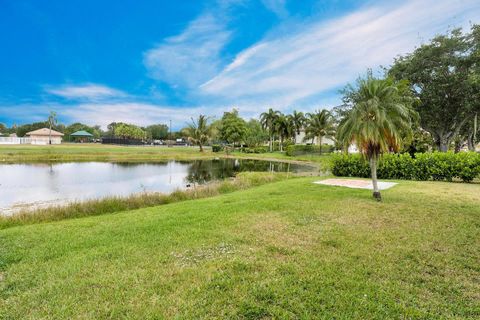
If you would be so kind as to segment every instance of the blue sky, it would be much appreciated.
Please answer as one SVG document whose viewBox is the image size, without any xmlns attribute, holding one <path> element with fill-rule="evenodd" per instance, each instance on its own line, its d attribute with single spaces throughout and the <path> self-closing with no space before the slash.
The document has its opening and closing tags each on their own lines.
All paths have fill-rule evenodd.
<svg viewBox="0 0 480 320">
<path fill-rule="evenodd" d="M 112 121 L 122 121 L 143 125 L 173 121 L 175 128 L 182 127 L 188 119 L 201 113 L 218 117 L 235 106 L 244 117 L 253 117 L 270 107 L 288 112 L 294 109 L 308 111 L 336 106 L 340 100 L 338 90 L 370 68 L 377 70 L 382 65 L 389 65 L 396 55 L 408 52 L 438 33 L 443 33 L 454 27 L 468 27 L 470 23 L 480 23 L 480 0 L 450 0 L 365 1 L 345 0 L 259 0 L 153 1 L 61 0 L 0 0 L 0 121 L 9 125 L 45 120 L 50 110 L 56 111 L 63 123 L 81 122 L 105 126 Z"/>
</svg>

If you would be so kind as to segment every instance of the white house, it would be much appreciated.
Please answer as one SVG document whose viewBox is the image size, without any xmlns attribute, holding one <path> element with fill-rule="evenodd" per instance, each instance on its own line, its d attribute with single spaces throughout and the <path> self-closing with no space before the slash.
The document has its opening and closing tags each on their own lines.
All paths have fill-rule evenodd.
<svg viewBox="0 0 480 320">
<path fill-rule="evenodd" d="M 31 144 L 40 145 L 57 144 L 61 144 L 63 135 L 65 134 L 46 128 L 42 128 L 37 130 L 26 133 L 26 135 L 30 137 L 31 141 Z"/>
<path fill-rule="evenodd" d="M 305 130 L 303 129 L 301 129 L 299 134 L 295 133 L 295 144 L 311 144 L 318 145 L 318 139 L 316 136 L 313 140 L 311 139 L 304 140 L 305 136 Z M 332 139 L 326 138 L 324 137 L 322 140 L 322 144 L 333 145 L 331 146 L 335 145 L 335 143 Z"/>
</svg>

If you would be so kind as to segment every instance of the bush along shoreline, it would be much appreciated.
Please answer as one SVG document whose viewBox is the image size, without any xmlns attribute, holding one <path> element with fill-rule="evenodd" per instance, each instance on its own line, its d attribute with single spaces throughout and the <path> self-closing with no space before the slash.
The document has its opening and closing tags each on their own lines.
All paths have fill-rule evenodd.
<svg viewBox="0 0 480 320">
<path fill-rule="evenodd" d="M 178 190 L 169 194 L 157 193 L 142 193 L 136 194 L 126 197 L 111 197 L 80 202 L 75 202 L 65 205 L 54 206 L 35 210 L 29 210 L 23 211 L 7 216 L 0 215 L 0 230 L 15 226 L 56 221 L 67 219 L 106 214 L 168 204 L 182 201 L 198 199 L 210 197 L 232 192 L 286 179 L 293 176 L 286 173 L 243 172 L 238 174 L 235 178 L 221 181 L 214 182 L 185 190 Z"/>
<path fill-rule="evenodd" d="M 438 181 L 453 181 L 456 179 L 466 182 L 471 182 L 475 179 L 480 177 L 480 154 L 473 152 L 448 153 L 436 152 L 431 153 L 417 153 L 412 157 L 409 153 L 399 154 L 386 154 L 381 158 L 378 169 L 378 178 L 383 179 L 418 180 L 423 181 L 431 180 Z M 336 176 L 370 178 L 370 170 L 368 162 L 359 154 L 353 155 L 337 155 L 332 158 L 332 173 Z"/>
</svg>

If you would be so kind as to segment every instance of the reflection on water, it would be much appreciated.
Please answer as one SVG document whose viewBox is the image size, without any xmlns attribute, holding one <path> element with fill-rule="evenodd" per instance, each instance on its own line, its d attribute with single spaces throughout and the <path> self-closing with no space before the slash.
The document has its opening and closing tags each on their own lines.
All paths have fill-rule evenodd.
<svg viewBox="0 0 480 320">
<path fill-rule="evenodd" d="M 75 200 L 82 200 L 98 198 L 109 196 L 127 196 L 134 193 L 143 192 L 158 192 L 169 193 L 176 189 L 185 188 L 187 184 L 203 184 L 210 181 L 223 179 L 235 176 L 237 172 L 250 171 L 299 172 L 313 170 L 309 166 L 285 163 L 252 160 L 221 159 L 223 160 L 172 161 L 161 163 L 113 163 L 91 162 L 48 164 L 0 164 L 0 213 L 9 214 L 21 208 L 63 203 Z"/>
</svg>

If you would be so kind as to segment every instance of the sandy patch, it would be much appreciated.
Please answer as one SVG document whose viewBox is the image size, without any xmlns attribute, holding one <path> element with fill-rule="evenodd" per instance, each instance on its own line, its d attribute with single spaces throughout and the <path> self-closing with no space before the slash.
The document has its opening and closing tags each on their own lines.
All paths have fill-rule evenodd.
<svg viewBox="0 0 480 320">
<path fill-rule="evenodd" d="M 319 184 L 333 186 L 339 186 L 352 188 L 365 189 L 373 190 L 373 186 L 371 180 L 365 180 L 343 179 L 324 179 L 326 180 L 315 181 L 314 184 Z M 379 181 L 378 186 L 380 190 L 385 190 L 390 188 L 396 185 L 398 183 L 390 182 L 383 182 Z"/>
</svg>

